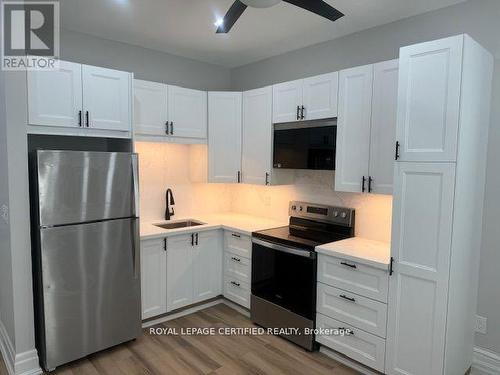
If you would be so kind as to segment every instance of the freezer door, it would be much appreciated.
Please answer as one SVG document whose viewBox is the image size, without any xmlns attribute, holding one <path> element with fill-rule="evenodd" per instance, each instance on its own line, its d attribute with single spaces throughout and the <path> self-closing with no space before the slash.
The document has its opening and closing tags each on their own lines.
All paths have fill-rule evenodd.
<svg viewBox="0 0 500 375">
<path fill-rule="evenodd" d="M 43 299 L 44 343 L 42 362 L 47 370 L 92 353 L 138 337 L 141 332 L 139 241 L 138 219 L 125 219 L 69 226 L 41 229 L 41 258 Z"/>
<path fill-rule="evenodd" d="M 137 194 L 137 155 L 128 153 L 91 152 L 71 151 L 60 151 L 38 150 L 37 155 L 37 168 L 39 211 L 40 226 L 72 224 L 100 220 L 130 217 L 138 216 L 137 205 L 138 199 Z"/>
</svg>

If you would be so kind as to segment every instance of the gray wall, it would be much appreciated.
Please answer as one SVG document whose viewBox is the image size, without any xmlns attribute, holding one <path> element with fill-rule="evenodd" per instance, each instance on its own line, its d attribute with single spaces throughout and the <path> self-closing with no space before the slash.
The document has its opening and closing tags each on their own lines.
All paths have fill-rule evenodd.
<svg viewBox="0 0 500 375">
<path fill-rule="evenodd" d="M 61 33 L 61 58 L 65 60 L 133 72 L 135 73 L 135 78 L 167 83 L 195 89 L 212 90 L 222 90 L 230 88 L 230 69 L 181 57 L 174 55 L 96 37 L 63 29 Z"/>
<path fill-rule="evenodd" d="M 500 0 L 470 0 L 464 3 L 385 25 L 327 42 L 294 51 L 241 67 L 232 70 L 232 90 L 244 90 L 355 66 L 396 58 L 400 47 L 405 45 L 463 33 L 467 33 L 487 48 L 496 56 L 490 132 L 488 150 L 487 182 L 486 189 L 478 305 L 478 314 L 488 317 L 488 330 L 486 335 L 476 334 L 476 345 L 500 353 L 500 268 L 500 232 L 497 227 L 500 220 L 500 173 L 498 173 L 498 163 L 500 156 Z"/>
</svg>

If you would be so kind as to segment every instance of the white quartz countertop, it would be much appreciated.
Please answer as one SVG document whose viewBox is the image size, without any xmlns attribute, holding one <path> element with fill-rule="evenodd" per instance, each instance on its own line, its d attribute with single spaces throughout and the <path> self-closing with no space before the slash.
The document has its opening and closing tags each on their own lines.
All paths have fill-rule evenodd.
<svg viewBox="0 0 500 375">
<path fill-rule="evenodd" d="M 200 214 L 187 217 L 174 217 L 169 221 L 162 220 L 145 222 L 141 220 L 140 227 L 140 235 L 141 239 L 146 239 L 161 238 L 186 233 L 199 232 L 208 230 L 219 229 L 233 230 L 250 236 L 252 232 L 272 228 L 288 225 L 288 222 L 278 221 L 254 216 L 235 213 L 220 213 L 218 214 Z M 184 228 L 170 229 L 165 229 L 155 226 L 154 224 L 172 223 L 183 220 L 195 220 L 205 223 L 202 225 Z"/>
<path fill-rule="evenodd" d="M 390 243 L 386 242 L 377 241 L 356 237 L 334 242 L 316 247 L 316 251 L 321 254 L 340 257 L 349 260 L 357 262 L 378 268 L 387 270 L 390 262 Z"/>
</svg>

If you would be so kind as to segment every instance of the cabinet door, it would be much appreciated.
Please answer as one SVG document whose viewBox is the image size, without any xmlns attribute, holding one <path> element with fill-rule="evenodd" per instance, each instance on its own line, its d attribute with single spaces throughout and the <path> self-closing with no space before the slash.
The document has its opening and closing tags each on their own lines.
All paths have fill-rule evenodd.
<svg viewBox="0 0 500 375">
<path fill-rule="evenodd" d="M 361 192 L 363 188 L 363 177 L 368 178 L 370 133 L 372 98 L 373 66 L 368 65 L 341 71 L 339 81 L 339 110 L 337 130 L 336 164 L 335 179 L 335 190 L 349 192 Z"/>
<path fill-rule="evenodd" d="M 337 117 L 338 113 L 338 86 L 339 76 L 338 72 L 335 72 L 308 78 L 303 80 L 303 100 L 305 120 L 311 120 Z"/>
<path fill-rule="evenodd" d="M 447 307 L 454 191 L 455 169 L 454 163 L 397 163 L 396 167 L 393 212 L 392 247 L 391 254 L 394 259 L 394 273 L 390 278 L 389 287 L 386 373 L 403 375 L 442 374 L 445 342 Z"/>
<path fill-rule="evenodd" d="M 82 109 L 82 68 L 80 64 L 61 61 L 59 70 L 51 71 L 27 71 L 29 125 L 35 125 L 55 126 L 70 127 L 79 127 L 80 121 L 79 114 Z"/>
<path fill-rule="evenodd" d="M 203 91 L 188 89 L 175 86 L 168 86 L 168 107 L 169 119 L 171 126 L 172 135 L 178 137 L 207 138 L 207 93 Z"/>
<path fill-rule="evenodd" d="M 193 270 L 192 266 L 193 258 L 193 250 L 191 234 L 187 235 L 174 236 L 167 239 L 167 311 L 171 311 L 191 304 L 193 300 Z"/>
<path fill-rule="evenodd" d="M 193 267 L 194 273 L 194 303 L 216 297 L 222 293 L 222 245 L 221 232 L 218 230 L 198 233 L 198 244 L 194 249 Z"/>
<path fill-rule="evenodd" d="M 131 73 L 92 66 L 83 65 L 82 69 L 83 83 L 83 106 L 85 111 L 89 113 L 89 127 L 97 129 L 120 131 L 131 131 Z"/>
<path fill-rule="evenodd" d="M 261 185 L 267 185 L 270 181 L 272 150 L 272 89 L 270 86 L 265 88 L 249 91 L 243 93 L 243 108 L 242 153 L 242 175 L 243 183 Z"/>
<path fill-rule="evenodd" d="M 151 135 L 167 135 L 167 122 L 168 118 L 167 111 L 167 85 L 160 83 L 138 80 L 134 80 L 134 129 L 136 134 Z"/>
<path fill-rule="evenodd" d="M 208 92 L 209 119 L 208 156 L 209 163 L 208 168 L 209 182 L 216 183 L 235 183 L 240 182 L 241 172 L 241 138 L 242 116 L 242 94 L 238 92 Z"/>
<path fill-rule="evenodd" d="M 167 313 L 167 293 L 166 289 L 167 285 L 167 257 L 164 245 L 164 239 L 157 239 L 153 240 L 141 241 L 141 288 L 142 310 L 142 319 L 146 319 L 163 314 Z"/>
<path fill-rule="evenodd" d="M 278 123 L 298 121 L 299 119 L 299 112 L 298 108 L 302 106 L 303 80 L 298 80 L 294 81 L 278 84 L 273 86 L 273 123 Z"/>
<path fill-rule="evenodd" d="M 397 126 L 397 139 L 400 143 L 400 161 L 456 161 L 460 98 L 463 40 L 463 35 L 405 47 L 400 50 L 400 61 Z"/>
<path fill-rule="evenodd" d="M 372 112 L 370 139 L 370 155 L 369 174 L 372 179 L 372 192 L 380 194 L 392 194 L 393 188 L 393 182 L 395 157 L 395 152 L 394 148 L 396 135 L 397 102 L 398 80 L 398 60 L 382 62 L 374 65 Z"/>
</svg>

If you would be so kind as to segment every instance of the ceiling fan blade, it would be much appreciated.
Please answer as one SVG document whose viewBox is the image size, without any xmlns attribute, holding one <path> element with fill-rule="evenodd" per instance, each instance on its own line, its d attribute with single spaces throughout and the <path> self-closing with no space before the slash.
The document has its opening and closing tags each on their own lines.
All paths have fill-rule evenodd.
<svg viewBox="0 0 500 375">
<path fill-rule="evenodd" d="M 344 14 L 333 7 L 324 1 L 320 0 L 282 0 L 291 4 L 309 11 L 332 21 L 335 21 L 340 18 L 344 16 Z"/>
<path fill-rule="evenodd" d="M 236 0 L 232 5 L 224 17 L 223 22 L 217 29 L 216 33 L 225 33 L 229 32 L 235 23 L 239 18 L 245 10 L 248 7 L 240 1 Z"/>
</svg>

